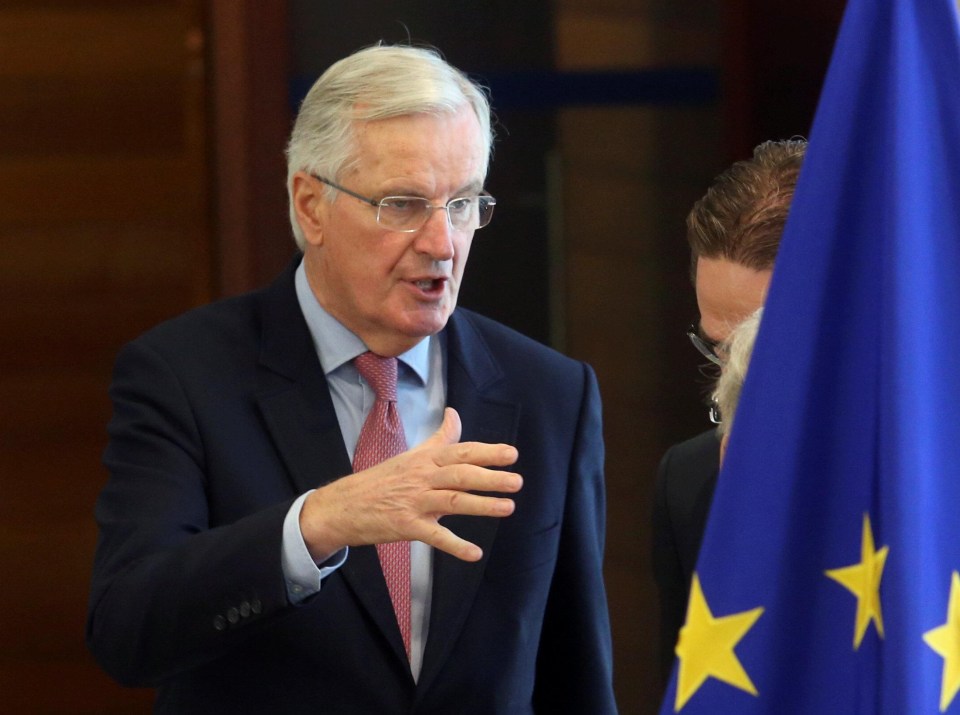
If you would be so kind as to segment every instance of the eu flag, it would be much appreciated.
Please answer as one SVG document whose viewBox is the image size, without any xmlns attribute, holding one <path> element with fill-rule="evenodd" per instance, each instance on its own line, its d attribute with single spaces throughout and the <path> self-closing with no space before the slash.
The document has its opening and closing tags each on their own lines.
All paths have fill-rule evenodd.
<svg viewBox="0 0 960 715">
<path fill-rule="evenodd" d="M 960 25 L 957 0 L 849 0 L 824 86 L 705 537 L 664 713 L 889 714 L 960 713 L 960 374 Z"/>
</svg>

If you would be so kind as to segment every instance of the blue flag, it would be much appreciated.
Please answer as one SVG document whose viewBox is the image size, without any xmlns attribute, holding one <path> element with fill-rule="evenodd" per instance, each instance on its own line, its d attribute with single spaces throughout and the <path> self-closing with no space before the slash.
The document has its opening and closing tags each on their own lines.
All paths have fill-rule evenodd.
<svg viewBox="0 0 960 715">
<path fill-rule="evenodd" d="M 824 86 L 704 540 L 664 713 L 889 714 L 960 713 L 960 190 L 960 25 L 957 0 L 849 0 Z"/>
</svg>

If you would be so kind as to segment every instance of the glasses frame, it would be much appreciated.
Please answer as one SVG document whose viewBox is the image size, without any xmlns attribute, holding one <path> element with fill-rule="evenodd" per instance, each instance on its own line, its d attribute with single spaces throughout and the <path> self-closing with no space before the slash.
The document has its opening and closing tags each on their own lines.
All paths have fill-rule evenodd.
<svg viewBox="0 0 960 715">
<path fill-rule="evenodd" d="M 716 366 L 723 367 L 723 361 L 716 351 L 718 343 L 704 339 L 699 333 L 699 325 L 695 322 L 688 327 L 686 334 L 693 345 L 703 356 Z"/>
<path fill-rule="evenodd" d="M 446 212 L 448 225 L 457 231 L 477 230 L 489 225 L 492 215 L 492 210 L 496 205 L 496 199 L 487 192 L 483 191 L 475 195 L 459 196 L 452 198 L 442 205 L 425 204 L 431 210 L 442 209 Z M 449 211 L 451 204 L 461 199 L 485 199 L 491 210 L 485 223 L 479 225 L 474 229 L 461 229 L 454 224 Z M 385 228 L 401 233 L 413 233 L 420 230 L 429 219 L 431 214 L 426 214 L 422 223 L 418 227 L 402 229 L 389 226 L 381 222 L 381 211 L 385 202 L 391 199 L 402 199 L 426 201 L 425 197 L 397 195 L 386 196 L 379 200 L 364 196 L 320 176 L 311 174 L 318 181 L 359 200 L 377 209 L 377 224 Z M 478 210 L 478 217 L 481 215 Z"/>
</svg>

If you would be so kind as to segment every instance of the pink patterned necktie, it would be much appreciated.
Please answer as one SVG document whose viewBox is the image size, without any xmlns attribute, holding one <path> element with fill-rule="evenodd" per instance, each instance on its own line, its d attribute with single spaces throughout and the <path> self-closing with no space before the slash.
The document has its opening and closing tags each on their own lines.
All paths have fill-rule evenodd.
<svg viewBox="0 0 960 715">
<path fill-rule="evenodd" d="M 373 389 L 376 397 L 374 404 L 363 425 L 355 450 L 353 466 L 355 472 L 363 471 L 405 451 L 407 446 L 397 407 L 397 379 L 398 363 L 396 358 L 384 358 L 369 351 L 355 358 L 354 362 L 360 374 Z M 410 542 L 403 541 L 377 545 L 377 550 L 408 658 L 410 657 L 410 635 L 411 631 Z"/>
</svg>

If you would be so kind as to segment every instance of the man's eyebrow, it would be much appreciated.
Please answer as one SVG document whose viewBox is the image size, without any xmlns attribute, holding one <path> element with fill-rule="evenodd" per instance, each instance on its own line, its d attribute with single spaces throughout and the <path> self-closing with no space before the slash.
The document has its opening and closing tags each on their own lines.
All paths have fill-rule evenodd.
<svg viewBox="0 0 960 715">
<path fill-rule="evenodd" d="M 380 198 L 384 198 L 390 196 L 401 196 L 431 199 L 424 192 L 407 187 L 390 189 L 380 192 Z M 451 198 L 478 194 L 483 190 L 484 182 L 481 180 L 474 180 L 462 186 L 451 194 Z"/>
<path fill-rule="evenodd" d="M 485 182 L 476 180 L 470 182 L 459 189 L 454 195 L 464 195 L 470 193 L 479 193 L 483 188 Z"/>
</svg>

